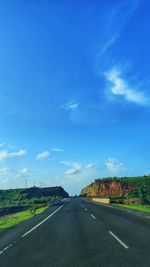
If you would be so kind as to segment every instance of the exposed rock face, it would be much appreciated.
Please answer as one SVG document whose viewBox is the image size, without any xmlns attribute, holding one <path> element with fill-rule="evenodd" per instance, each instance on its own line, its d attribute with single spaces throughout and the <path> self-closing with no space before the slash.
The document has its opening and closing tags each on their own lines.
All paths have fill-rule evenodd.
<svg viewBox="0 0 150 267">
<path fill-rule="evenodd" d="M 82 189 L 80 194 L 81 196 L 94 197 L 117 197 L 126 196 L 128 192 L 134 189 L 135 187 L 132 185 L 121 181 L 116 179 L 112 179 L 106 180 L 97 179 L 97 180 L 89 185 L 83 189 Z"/>
<path fill-rule="evenodd" d="M 59 196 L 64 198 L 69 197 L 68 193 L 60 186 L 57 186 L 53 187 L 48 187 L 44 188 L 34 187 L 23 190 L 22 193 L 27 194 L 26 197 L 30 199 L 30 198 L 34 197 L 38 197 L 45 196 L 43 197 L 52 196 Z"/>
</svg>

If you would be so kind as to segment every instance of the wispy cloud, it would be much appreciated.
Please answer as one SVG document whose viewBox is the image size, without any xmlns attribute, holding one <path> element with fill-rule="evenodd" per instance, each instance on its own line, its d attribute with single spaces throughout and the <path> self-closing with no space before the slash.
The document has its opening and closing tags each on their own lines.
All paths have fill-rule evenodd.
<svg viewBox="0 0 150 267">
<path fill-rule="evenodd" d="M 67 167 L 70 167 L 68 170 L 63 173 L 63 175 L 66 175 L 64 176 L 69 175 L 73 175 L 78 174 L 82 169 L 82 165 L 78 162 L 74 162 L 69 160 L 67 161 L 61 161 L 59 162 Z"/>
<path fill-rule="evenodd" d="M 5 145 L 5 143 L 3 141 L 1 144 L 0 142 L 0 147 L 6 146 Z"/>
<path fill-rule="evenodd" d="M 98 62 L 98 73 L 112 83 L 111 91 L 113 95 L 117 96 L 122 96 L 126 100 L 137 104 L 146 105 L 149 103 L 145 95 L 137 89 L 137 86 L 131 86 L 128 80 L 122 78 L 122 72 L 119 68 L 115 69 L 116 61 L 117 65 L 121 65 L 129 64 L 130 60 L 129 61 L 127 57 L 125 60 L 120 58 L 120 62 L 118 62 L 118 54 L 114 53 L 113 49 L 118 40 L 121 36 L 123 32 L 123 29 L 130 19 L 140 6 L 141 0 L 128 0 L 124 1 L 121 1 L 115 4 L 115 3 L 108 10 L 103 19 L 104 29 L 101 35 L 99 47 L 99 51 L 97 56 Z M 122 55 L 121 51 L 119 55 Z"/>
<path fill-rule="evenodd" d="M 37 160 L 41 160 L 41 161 L 49 157 L 50 153 L 48 151 L 44 151 L 44 152 L 39 153 L 36 157 Z"/>
<path fill-rule="evenodd" d="M 4 168 L 0 168 L 0 175 L 6 175 L 8 171 L 8 168 L 6 167 L 2 167 Z"/>
<path fill-rule="evenodd" d="M 81 164 L 79 162 L 68 160 L 62 160 L 64 161 L 60 161 L 60 163 L 68 167 L 73 167 L 74 168 L 81 169 Z"/>
<path fill-rule="evenodd" d="M 119 33 L 114 34 L 113 36 L 109 36 L 111 37 L 107 40 L 106 41 L 103 45 L 101 51 L 101 55 L 103 55 L 103 57 L 106 53 L 112 46 L 117 40 L 119 37 L 120 36 Z"/>
<path fill-rule="evenodd" d="M 110 89 L 113 95 L 117 96 L 121 96 L 127 101 L 142 105 L 146 105 L 148 104 L 148 100 L 144 94 L 136 89 L 129 85 L 128 81 L 122 78 L 121 73 L 122 75 L 121 71 L 115 68 L 113 68 L 105 74 L 106 79 L 111 83 Z"/>
<path fill-rule="evenodd" d="M 66 166 L 70 166 L 70 161 L 68 160 L 63 160 L 61 161 L 60 162 L 60 163 Z"/>
<path fill-rule="evenodd" d="M 61 106 L 61 108 L 65 109 L 67 111 L 75 111 L 77 108 L 78 110 L 79 104 L 76 100 L 71 100 L 73 101 L 70 101 L 67 103 Z"/>
<path fill-rule="evenodd" d="M 94 166 L 95 165 L 91 163 L 86 165 L 83 167 L 87 170 L 89 170 L 93 168 Z"/>
<path fill-rule="evenodd" d="M 25 155 L 26 153 L 26 151 L 25 150 L 21 150 L 17 152 L 8 152 L 8 150 L 1 150 L 0 153 L 0 160 L 2 160 L 10 158 L 21 157 Z"/>
<path fill-rule="evenodd" d="M 56 152 L 63 152 L 64 150 L 60 148 L 52 148 L 51 151 Z"/>
<path fill-rule="evenodd" d="M 109 158 L 105 161 L 105 165 L 107 169 L 108 170 L 112 173 L 116 174 L 121 171 L 126 170 L 126 169 L 122 161 L 117 160 L 119 159 L 113 158 Z"/>
<path fill-rule="evenodd" d="M 66 175 L 75 175 L 79 173 L 81 171 L 78 169 L 72 168 L 74 169 L 70 169 L 64 172 L 63 174 Z"/>
<path fill-rule="evenodd" d="M 67 175 L 75 175 L 80 173 L 81 174 L 82 172 L 82 175 L 89 171 L 90 170 L 94 168 L 94 164 L 91 163 L 84 165 L 78 162 L 70 161 L 61 161 L 59 162 L 67 167 L 71 167 L 70 168 L 62 174 Z"/>
<path fill-rule="evenodd" d="M 28 168 L 24 168 L 22 169 L 21 169 L 17 175 L 16 174 L 15 178 L 21 178 L 27 176 L 27 174 L 28 174 L 30 170 Z"/>
<path fill-rule="evenodd" d="M 100 52 L 100 56 L 104 56 L 116 42 L 120 36 L 123 28 L 134 13 L 138 8 L 141 2 L 141 0 L 136 0 L 132 1 L 130 0 L 126 0 L 126 1 L 114 4 L 113 3 L 113 8 L 112 8 L 109 10 L 107 15 L 105 15 L 105 21 L 103 22 L 104 26 L 104 34 L 103 32 L 104 38 L 101 46 Z"/>
</svg>

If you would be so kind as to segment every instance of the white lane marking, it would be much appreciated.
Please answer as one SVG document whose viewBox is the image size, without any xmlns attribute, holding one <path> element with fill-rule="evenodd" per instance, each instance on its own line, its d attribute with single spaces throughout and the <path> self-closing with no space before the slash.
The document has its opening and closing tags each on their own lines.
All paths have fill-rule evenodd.
<svg viewBox="0 0 150 267">
<path fill-rule="evenodd" d="M 113 233 L 110 231 L 108 232 L 122 245 L 125 249 L 129 249 L 129 247 L 122 241 Z"/>
<path fill-rule="evenodd" d="M 7 250 L 10 246 L 8 246 L 4 248 L 3 251 Z"/>
<path fill-rule="evenodd" d="M 46 218 L 34 227 L 28 231 L 28 232 L 21 236 L 21 238 L 25 237 L 27 235 L 42 224 L 43 223 L 51 217 L 59 210 L 65 205 L 65 203 L 61 206 Z M 14 245 L 10 244 L 8 246 L 4 248 L 0 251 L 0 255 L 4 253 L 4 251 L 5 251 Z M 13 241 L 15 243 L 18 241 Z M 69 201 L 70 200 L 66 201 L 69 202 Z"/>
<path fill-rule="evenodd" d="M 79 203 L 82 208 L 84 208 L 84 206 L 80 203 Z"/>
<path fill-rule="evenodd" d="M 93 219 L 96 219 L 94 215 L 92 213 L 91 216 Z"/>
<path fill-rule="evenodd" d="M 51 214 L 39 223 L 24 234 L 20 237 L 23 238 L 29 234 L 30 233 L 37 228 L 51 217 L 62 208 L 65 204 L 65 203 L 57 209 Z"/>
<path fill-rule="evenodd" d="M 0 255 L 4 253 L 4 251 L 5 251 L 11 247 L 13 245 L 11 244 L 1 250 L 0 253 Z"/>
</svg>

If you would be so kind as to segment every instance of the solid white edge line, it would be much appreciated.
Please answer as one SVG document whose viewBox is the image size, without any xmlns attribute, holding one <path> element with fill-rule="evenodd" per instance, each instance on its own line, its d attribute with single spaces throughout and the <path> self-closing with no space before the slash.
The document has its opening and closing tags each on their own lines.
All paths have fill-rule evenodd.
<svg viewBox="0 0 150 267">
<path fill-rule="evenodd" d="M 94 215 L 92 213 L 91 216 L 93 219 L 96 219 Z"/>
<path fill-rule="evenodd" d="M 12 245 L 11 243 L 10 245 L 9 245 L 1 250 L 0 253 L 0 255 L 4 253 L 3 252 L 10 248 Z"/>
<path fill-rule="evenodd" d="M 24 234 L 20 237 L 23 238 L 29 234 L 30 233 L 37 228 L 51 217 L 63 207 L 66 203 L 65 203 L 57 209 L 51 214 L 43 220 L 28 231 Z"/>
<path fill-rule="evenodd" d="M 129 249 L 129 247 L 122 241 L 113 233 L 110 231 L 108 232 L 122 245 L 125 249 Z"/>
</svg>

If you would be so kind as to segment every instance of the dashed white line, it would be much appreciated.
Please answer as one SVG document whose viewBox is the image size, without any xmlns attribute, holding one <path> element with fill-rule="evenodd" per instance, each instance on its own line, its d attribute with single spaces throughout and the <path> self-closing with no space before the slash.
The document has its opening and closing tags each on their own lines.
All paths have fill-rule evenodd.
<svg viewBox="0 0 150 267">
<path fill-rule="evenodd" d="M 94 215 L 92 213 L 91 216 L 93 219 L 96 219 Z"/>
<path fill-rule="evenodd" d="M 21 236 L 23 238 L 29 234 L 30 233 L 37 228 L 51 217 L 62 208 L 65 204 L 65 203 L 57 209 L 51 214 L 39 223 L 24 234 Z"/>
<path fill-rule="evenodd" d="M 129 249 L 129 247 L 122 241 L 113 233 L 110 231 L 108 232 L 122 245 L 125 249 Z"/>
</svg>

